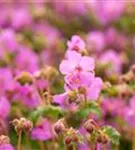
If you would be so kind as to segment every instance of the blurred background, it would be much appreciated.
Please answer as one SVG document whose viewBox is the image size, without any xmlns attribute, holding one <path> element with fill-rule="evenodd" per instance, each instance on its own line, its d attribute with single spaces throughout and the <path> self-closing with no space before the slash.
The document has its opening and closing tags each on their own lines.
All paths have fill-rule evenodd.
<svg viewBox="0 0 135 150">
<path fill-rule="evenodd" d="M 27 71 L 33 73 L 45 66 L 48 65 L 58 68 L 61 61 L 67 48 L 67 41 L 70 40 L 73 35 L 78 35 L 86 42 L 86 48 L 91 56 L 95 57 L 96 63 L 96 74 L 101 77 L 105 82 L 108 81 L 112 84 L 117 84 L 118 77 L 128 72 L 130 68 L 135 62 L 135 1 L 101 0 L 69 0 L 61 1 L 63 0 L 33 1 L 26 2 L 22 0 L 10 1 L 0 1 L 0 97 L 5 96 L 11 99 L 15 98 L 12 94 L 14 90 L 13 80 L 14 76 L 23 71 Z M 122 136 L 120 143 L 120 150 L 130 150 L 133 144 L 135 137 L 135 133 L 132 132 L 135 130 L 135 83 L 133 88 L 132 95 L 120 97 L 110 97 L 105 98 L 102 105 L 103 109 L 103 115 L 102 120 L 106 123 L 115 126 L 119 131 Z M 57 82 L 59 86 L 57 85 L 53 92 L 61 92 L 63 83 L 60 77 Z M 130 89 L 124 86 L 124 92 Z M 23 103 L 27 106 L 27 101 Z M 123 90 L 123 86 L 119 88 Z"/>
</svg>

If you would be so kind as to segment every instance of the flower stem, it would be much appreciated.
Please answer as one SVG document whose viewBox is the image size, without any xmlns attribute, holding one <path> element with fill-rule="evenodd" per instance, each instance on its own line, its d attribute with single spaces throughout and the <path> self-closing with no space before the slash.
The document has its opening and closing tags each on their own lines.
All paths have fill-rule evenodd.
<svg viewBox="0 0 135 150">
<path fill-rule="evenodd" d="M 87 107 L 87 98 L 85 93 L 84 96 L 84 106 Z"/>
<path fill-rule="evenodd" d="M 106 148 L 107 145 L 105 144 L 101 145 L 103 146 L 103 150 L 107 150 L 107 146 Z"/>
<path fill-rule="evenodd" d="M 135 150 L 135 129 L 133 129 L 133 137 L 132 146 L 132 150 Z"/>
<path fill-rule="evenodd" d="M 74 143 L 72 147 L 74 149 L 72 150 L 76 150 L 76 145 Z"/>
<path fill-rule="evenodd" d="M 40 150 L 45 150 L 45 149 L 43 141 L 39 141 Z"/>
<path fill-rule="evenodd" d="M 22 131 L 20 131 L 18 137 L 18 141 L 17 150 L 21 150 L 21 141 L 22 135 Z"/>
</svg>

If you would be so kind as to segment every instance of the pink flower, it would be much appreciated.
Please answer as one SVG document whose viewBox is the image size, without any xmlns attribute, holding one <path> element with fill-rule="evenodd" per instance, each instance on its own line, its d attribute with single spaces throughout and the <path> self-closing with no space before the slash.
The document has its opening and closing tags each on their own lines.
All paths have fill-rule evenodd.
<svg viewBox="0 0 135 150">
<path fill-rule="evenodd" d="M 74 90 L 74 89 L 78 90 L 80 88 L 84 88 L 86 92 L 87 99 L 91 100 L 95 100 L 97 99 L 102 88 L 102 80 L 100 78 L 96 77 L 93 76 L 95 75 L 89 72 L 79 72 L 68 76 L 68 74 L 65 78 L 66 83 L 65 84 L 65 90 Z"/>
<path fill-rule="evenodd" d="M 0 35 L 0 57 L 3 58 L 7 53 L 12 54 L 16 52 L 17 50 L 17 43 L 16 36 L 14 31 L 10 29 L 5 29 L 7 30 L 3 30 L 3 31 Z"/>
<path fill-rule="evenodd" d="M 20 9 L 15 10 L 17 9 L 14 9 L 11 17 L 11 21 L 12 27 L 18 30 L 19 29 L 21 29 L 25 27 L 29 27 L 31 25 L 32 21 L 31 15 L 28 11 L 27 9 L 23 8 L 22 9 L 18 8 Z M 17 14 L 16 12 L 17 10 Z"/>
<path fill-rule="evenodd" d="M 17 83 L 15 91 L 16 93 L 14 94 L 14 98 L 17 98 L 13 100 L 16 101 L 16 99 L 21 101 L 19 102 L 21 102 L 30 109 L 31 107 L 31 109 L 37 107 L 39 104 L 39 98 L 37 90 L 35 89 L 33 85 L 29 85 L 25 84 L 26 85 L 22 86 L 18 84 Z"/>
<path fill-rule="evenodd" d="M 84 50 L 85 48 L 85 43 L 84 42 L 79 36 L 75 35 L 73 37 L 72 35 L 71 41 L 69 41 L 67 42 L 68 50 L 70 50 L 80 52 Z"/>
<path fill-rule="evenodd" d="M 15 59 L 15 63 L 18 70 L 21 71 L 27 71 L 32 73 L 38 70 L 39 66 L 39 62 L 38 57 L 35 52 L 30 49 L 26 47 L 20 47 L 19 51 Z M 29 58 L 31 59 L 28 59 Z"/>
<path fill-rule="evenodd" d="M 128 123 L 130 126 L 135 126 L 135 96 L 134 96 L 132 97 L 131 97 L 130 101 L 129 106 L 126 107 L 125 112 L 125 116 L 124 114 L 125 119 Z"/>
<path fill-rule="evenodd" d="M 95 66 L 94 65 L 94 59 L 90 57 L 86 56 L 81 56 L 81 54 L 74 51 L 68 51 L 66 54 L 67 59 L 63 60 L 60 65 L 60 70 L 62 74 L 66 75 L 71 73 L 76 70 L 80 71 L 84 70 L 82 71 L 93 71 Z"/>
<path fill-rule="evenodd" d="M 121 73 L 122 65 L 122 61 L 119 55 L 113 50 L 108 50 L 108 51 L 101 55 L 100 59 L 100 63 L 103 65 L 109 65 L 106 71 L 108 73 L 106 74 L 117 73 Z"/>
<path fill-rule="evenodd" d="M 12 72 L 9 68 L 0 68 L 0 96 L 3 95 L 5 95 L 7 91 L 13 90 L 14 86 L 14 84 Z"/>
<path fill-rule="evenodd" d="M 0 146 L 0 150 L 14 150 L 13 146 L 10 144 L 1 144 Z"/>
<path fill-rule="evenodd" d="M 8 117 L 8 116 L 10 112 L 10 104 L 8 100 L 4 97 L 1 97 L 0 100 L 0 118 L 4 118 Z"/>
<path fill-rule="evenodd" d="M 91 51 L 95 51 L 94 50 L 98 51 L 102 51 L 105 46 L 105 38 L 103 33 L 99 31 L 92 31 L 94 32 L 90 32 L 87 37 L 87 41 Z"/>
<path fill-rule="evenodd" d="M 66 76 L 65 77 L 65 90 L 77 89 L 82 86 L 86 86 L 87 87 L 93 82 L 94 78 L 94 74 L 90 72 L 86 72 L 82 71 L 81 72 L 75 71 L 73 73 Z"/>
<path fill-rule="evenodd" d="M 45 141 L 53 138 L 54 137 L 54 133 L 53 132 L 51 123 L 48 121 L 50 120 L 44 119 L 42 120 L 41 120 L 37 126 L 32 130 L 31 134 L 31 138 L 34 140 L 38 140 Z"/>
<path fill-rule="evenodd" d="M 62 108 L 70 110 L 74 110 L 72 111 L 76 110 L 77 107 L 76 102 L 79 102 L 80 99 L 77 97 L 76 97 L 75 101 L 70 102 L 70 100 L 69 93 L 67 93 L 71 91 L 69 91 L 67 92 L 53 96 L 53 99 L 55 103 L 60 105 Z"/>
</svg>

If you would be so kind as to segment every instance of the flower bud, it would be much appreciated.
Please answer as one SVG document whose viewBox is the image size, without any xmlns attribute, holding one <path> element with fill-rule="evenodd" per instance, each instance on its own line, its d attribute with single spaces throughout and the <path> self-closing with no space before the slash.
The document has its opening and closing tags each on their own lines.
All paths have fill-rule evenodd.
<svg viewBox="0 0 135 150">
<path fill-rule="evenodd" d="M 69 128 L 67 131 L 67 135 L 64 140 L 65 144 L 70 145 L 72 143 L 78 143 L 80 139 L 79 140 L 79 136 L 78 131 L 73 129 L 74 128 Z"/>
<path fill-rule="evenodd" d="M 57 133 L 55 134 L 60 134 L 64 132 L 66 129 L 64 122 L 64 120 L 62 119 L 58 120 L 54 125 L 54 131 Z"/>
<path fill-rule="evenodd" d="M 15 130 L 17 133 L 18 135 L 20 132 L 21 131 L 30 132 L 32 128 L 33 125 L 31 121 L 30 121 L 25 118 L 21 118 L 19 119 L 15 119 L 12 121 L 13 127 L 14 125 Z"/>
<path fill-rule="evenodd" d="M 43 92 L 43 95 L 45 99 L 45 101 L 48 103 L 46 104 L 51 104 L 53 101 L 53 97 L 49 92 L 45 92 L 44 94 Z"/>
<path fill-rule="evenodd" d="M 75 102 L 77 98 L 77 94 L 75 90 L 68 92 L 69 101 L 70 103 Z"/>
<path fill-rule="evenodd" d="M 89 119 L 89 120 L 85 122 L 83 126 L 86 131 L 91 134 L 93 131 L 99 127 L 97 123 L 92 119 Z"/>
<path fill-rule="evenodd" d="M 86 92 L 86 88 L 84 87 L 80 87 L 79 86 L 78 91 L 80 94 L 85 94 Z"/>
<path fill-rule="evenodd" d="M 97 138 L 97 142 L 104 144 L 107 144 L 109 141 L 109 137 L 104 133 L 100 130 L 99 129 L 98 134 L 99 134 Z"/>
<path fill-rule="evenodd" d="M 67 145 L 70 145 L 72 141 L 72 137 L 68 136 L 64 139 L 64 143 Z"/>
<path fill-rule="evenodd" d="M 127 83 L 131 82 L 135 80 L 135 76 L 133 72 L 131 71 L 130 71 L 125 74 L 120 76 L 120 82 L 122 83 L 123 82 Z"/>
<path fill-rule="evenodd" d="M 46 79 L 51 80 L 55 78 L 58 74 L 57 68 L 56 70 L 55 68 L 50 66 L 46 66 L 45 68 L 41 70 L 41 76 L 45 78 Z"/>
<path fill-rule="evenodd" d="M 23 72 L 14 79 L 17 81 L 22 85 L 27 84 L 25 83 L 32 84 L 34 81 L 33 76 L 31 74 L 27 72 Z"/>
<path fill-rule="evenodd" d="M 26 120 L 24 123 L 24 131 L 27 133 L 31 131 L 33 127 L 33 123 L 29 120 Z"/>
<path fill-rule="evenodd" d="M 88 56 L 88 51 L 84 49 L 85 50 L 81 51 L 81 55 L 84 56 Z"/>
</svg>

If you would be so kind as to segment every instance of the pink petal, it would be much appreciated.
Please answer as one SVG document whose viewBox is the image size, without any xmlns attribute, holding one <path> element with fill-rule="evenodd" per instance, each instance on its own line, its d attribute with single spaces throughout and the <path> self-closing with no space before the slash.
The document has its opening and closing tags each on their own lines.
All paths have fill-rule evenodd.
<svg viewBox="0 0 135 150">
<path fill-rule="evenodd" d="M 82 58 L 80 64 L 81 68 L 85 71 L 93 71 L 95 67 L 95 63 L 93 58 L 85 56 L 83 57 Z"/>
<path fill-rule="evenodd" d="M 79 64 L 80 61 L 82 56 L 81 55 L 81 54 L 75 51 L 67 51 L 66 56 L 67 59 L 77 64 Z"/>
<path fill-rule="evenodd" d="M 59 104 L 62 105 L 64 104 L 66 99 L 67 99 L 67 93 L 62 93 L 64 94 L 61 94 L 53 96 L 53 98 L 54 102 Z"/>
<path fill-rule="evenodd" d="M 92 84 L 88 89 L 88 91 L 87 95 L 88 99 L 92 100 L 96 100 L 99 96 L 99 94 L 101 90 L 103 82 L 102 81 L 100 78 L 95 78 L 95 79 Z"/>
<path fill-rule="evenodd" d="M 67 60 L 63 60 L 61 63 L 59 68 L 61 73 L 65 75 L 71 73 L 75 68 L 76 67 L 76 63 L 71 62 Z"/>
</svg>

